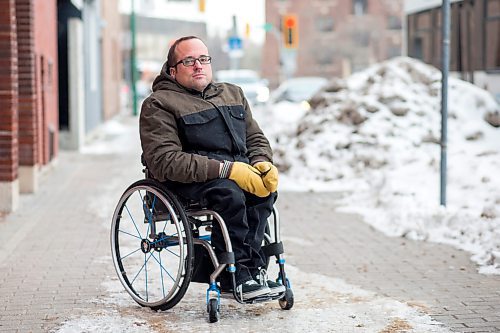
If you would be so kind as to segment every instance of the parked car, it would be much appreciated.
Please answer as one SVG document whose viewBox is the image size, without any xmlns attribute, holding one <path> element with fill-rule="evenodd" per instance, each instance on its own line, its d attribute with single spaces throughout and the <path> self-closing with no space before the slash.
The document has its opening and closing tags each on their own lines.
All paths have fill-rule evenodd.
<svg viewBox="0 0 500 333">
<path fill-rule="evenodd" d="M 266 103 L 269 97 L 269 89 L 267 80 L 261 79 L 257 72 L 249 69 L 239 69 L 235 70 L 220 70 L 216 72 L 215 79 L 218 82 L 226 82 L 235 84 L 241 87 L 249 103 L 254 104 L 261 104 Z"/>
<path fill-rule="evenodd" d="M 327 79 L 320 77 L 295 77 L 297 78 L 292 78 L 285 81 L 275 90 L 271 93 L 268 104 L 276 104 L 285 101 L 303 105 L 303 107 L 308 108 L 308 100 L 328 83 Z"/>
</svg>

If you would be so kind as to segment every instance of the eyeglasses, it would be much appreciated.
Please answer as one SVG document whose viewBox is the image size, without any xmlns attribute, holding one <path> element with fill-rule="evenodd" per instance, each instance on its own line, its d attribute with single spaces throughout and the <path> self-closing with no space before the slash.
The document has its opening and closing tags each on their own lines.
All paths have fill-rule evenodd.
<svg viewBox="0 0 500 333">
<path fill-rule="evenodd" d="M 194 66 L 194 65 L 197 60 L 203 65 L 212 63 L 211 62 L 211 56 L 205 55 L 201 55 L 201 56 L 197 58 L 189 57 L 183 59 L 177 62 L 173 67 L 175 67 L 181 63 L 186 67 Z"/>
</svg>

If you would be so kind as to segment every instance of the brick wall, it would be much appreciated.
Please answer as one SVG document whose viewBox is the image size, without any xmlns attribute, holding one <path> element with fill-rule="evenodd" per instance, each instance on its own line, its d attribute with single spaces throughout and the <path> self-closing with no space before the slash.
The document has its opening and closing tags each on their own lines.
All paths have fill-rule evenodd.
<svg viewBox="0 0 500 333">
<path fill-rule="evenodd" d="M 33 166 L 37 163 L 38 149 L 38 137 L 36 127 L 37 123 L 36 100 L 35 73 L 34 34 L 34 25 L 33 0 L 17 0 L 16 5 L 18 56 L 19 92 L 19 164 L 26 166 Z"/>
<path fill-rule="evenodd" d="M 17 179 L 18 173 L 18 117 L 17 108 L 18 90 L 17 51 L 15 5 L 14 0 L 0 0 L 0 107 L 0 182 L 9 182 Z"/>
<path fill-rule="evenodd" d="M 37 114 L 37 118 L 36 116 L 39 141 L 37 151 L 38 152 L 37 161 L 42 165 L 46 164 L 57 155 L 58 149 L 58 85 L 57 32 L 57 4 L 56 0 L 45 0 L 41 1 L 25 0 L 19 0 L 17 1 L 29 2 L 33 2 L 34 32 L 35 74 L 36 100 Z"/>
<path fill-rule="evenodd" d="M 57 19 L 56 0 L 0 0 L 0 172 L 0 210 L 11 211 L 16 209 L 19 192 L 34 192 L 37 187 L 37 174 L 39 166 L 47 163 L 57 152 L 58 117 L 57 90 Z"/>
</svg>

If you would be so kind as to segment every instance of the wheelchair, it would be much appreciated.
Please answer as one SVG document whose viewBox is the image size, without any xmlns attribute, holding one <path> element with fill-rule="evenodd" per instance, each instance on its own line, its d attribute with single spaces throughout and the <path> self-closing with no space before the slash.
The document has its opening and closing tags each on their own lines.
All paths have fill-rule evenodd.
<svg viewBox="0 0 500 333">
<path fill-rule="evenodd" d="M 217 282 L 223 272 L 231 277 L 233 288 L 232 295 L 237 302 L 245 304 L 277 300 L 283 310 L 290 310 L 295 302 L 289 279 L 286 277 L 283 245 L 280 239 L 280 225 L 278 209 L 274 207 L 271 215 L 268 219 L 262 248 L 266 256 L 266 270 L 273 256 L 279 266 L 276 281 L 285 285 L 285 291 L 275 295 L 266 295 L 244 301 L 236 291 L 234 274 L 236 270 L 234 256 L 227 228 L 222 218 L 217 212 L 204 208 L 198 203 L 188 202 L 170 192 L 164 184 L 148 176 L 147 166 L 144 170 L 146 178 L 135 182 L 127 188 L 119 200 L 112 218 L 110 241 L 114 266 L 120 281 L 127 292 L 139 305 L 156 310 L 168 310 L 181 301 L 191 282 L 208 283 L 206 295 L 206 306 L 209 322 L 217 322 L 220 316 L 221 292 Z M 216 255 L 210 243 L 210 231 L 215 222 L 219 224 L 225 244 L 225 252 Z"/>
</svg>

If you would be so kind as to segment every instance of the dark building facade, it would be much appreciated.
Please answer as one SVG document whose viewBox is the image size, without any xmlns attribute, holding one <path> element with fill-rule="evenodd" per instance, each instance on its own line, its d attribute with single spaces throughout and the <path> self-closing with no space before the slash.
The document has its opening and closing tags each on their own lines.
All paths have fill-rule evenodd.
<svg viewBox="0 0 500 333">
<path fill-rule="evenodd" d="M 450 23 L 450 71 L 455 72 L 463 79 L 487 89 L 495 95 L 500 94 L 500 0 L 464 0 L 451 2 Z M 406 21 L 407 55 L 419 59 L 436 67 L 441 68 L 442 33 L 441 0 L 424 6 L 421 1 L 406 1 Z"/>
</svg>

